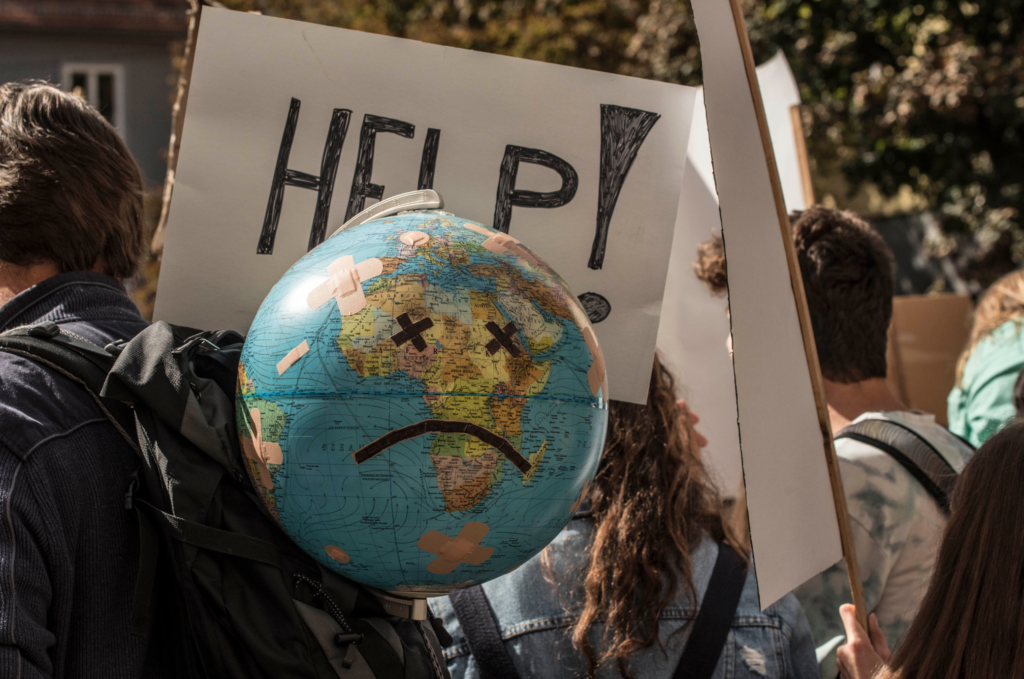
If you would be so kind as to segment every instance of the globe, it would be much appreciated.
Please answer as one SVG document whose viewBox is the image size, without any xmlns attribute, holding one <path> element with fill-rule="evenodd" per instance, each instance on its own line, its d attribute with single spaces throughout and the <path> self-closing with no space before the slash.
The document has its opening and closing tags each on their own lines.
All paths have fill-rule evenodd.
<svg viewBox="0 0 1024 679">
<path fill-rule="evenodd" d="M 253 321 L 241 355 L 237 388 L 237 422 L 241 445 L 254 486 L 284 531 L 304 550 L 329 568 L 367 586 L 410 597 L 434 596 L 500 576 L 528 560 L 556 536 L 577 509 L 598 466 L 607 424 L 607 384 L 601 351 L 586 313 L 565 282 L 532 251 L 510 236 L 446 213 L 423 211 L 382 218 L 338 233 L 300 259 L 270 291 Z"/>
</svg>

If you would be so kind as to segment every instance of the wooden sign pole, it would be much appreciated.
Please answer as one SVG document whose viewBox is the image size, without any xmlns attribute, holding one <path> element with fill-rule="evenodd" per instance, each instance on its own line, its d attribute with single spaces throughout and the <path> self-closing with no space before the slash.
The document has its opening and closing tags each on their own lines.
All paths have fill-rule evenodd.
<svg viewBox="0 0 1024 679">
<path fill-rule="evenodd" d="M 794 105 L 790 107 L 790 112 L 801 179 L 801 183 L 805 206 L 808 208 L 815 204 L 815 199 L 805 135 L 801 115 L 801 105 Z"/>
<path fill-rule="evenodd" d="M 820 427 L 838 521 L 841 541 L 847 565 L 853 601 L 861 624 L 867 629 L 867 607 L 848 514 L 844 489 L 837 460 L 811 321 L 787 212 L 755 69 L 755 64 L 742 10 L 739 0 L 728 0 L 736 28 L 758 124 L 793 289 Z"/>
<path fill-rule="evenodd" d="M 162 253 L 174 184 L 178 158 L 194 59 L 195 45 L 203 2 L 199 0 L 190 0 L 189 25 L 184 51 L 185 62 L 178 79 L 176 98 L 172 111 L 172 127 L 168 151 L 168 164 L 163 193 L 161 213 L 151 244 L 151 251 L 158 256 Z"/>
</svg>

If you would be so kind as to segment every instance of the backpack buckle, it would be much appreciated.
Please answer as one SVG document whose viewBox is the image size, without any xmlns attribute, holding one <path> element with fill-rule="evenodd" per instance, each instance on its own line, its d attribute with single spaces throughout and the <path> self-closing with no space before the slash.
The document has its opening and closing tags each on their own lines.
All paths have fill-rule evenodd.
<svg viewBox="0 0 1024 679">
<path fill-rule="evenodd" d="M 60 327 L 55 323 L 51 321 L 44 321 L 33 326 L 28 329 L 28 335 L 35 338 L 44 339 L 51 339 L 61 334 Z"/>
<path fill-rule="evenodd" d="M 455 642 L 445 627 L 441 618 L 431 615 L 429 621 L 434 632 L 437 637 L 439 642 L 443 648 L 448 648 Z"/>
<path fill-rule="evenodd" d="M 352 653 L 352 646 L 361 644 L 364 635 L 357 633 L 338 633 L 333 636 L 334 645 L 344 648 L 344 657 L 342 661 L 342 667 L 345 669 L 350 669 L 354 662 L 354 657 Z"/>
<path fill-rule="evenodd" d="M 109 354 L 116 357 L 122 353 L 127 343 L 125 340 L 116 340 L 105 345 L 104 350 Z"/>
<path fill-rule="evenodd" d="M 139 489 L 138 470 L 130 476 L 130 483 L 124 499 L 124 504 L 125 510 L 129 510 L 133 509 L 133 495 Z"/>
</svg>

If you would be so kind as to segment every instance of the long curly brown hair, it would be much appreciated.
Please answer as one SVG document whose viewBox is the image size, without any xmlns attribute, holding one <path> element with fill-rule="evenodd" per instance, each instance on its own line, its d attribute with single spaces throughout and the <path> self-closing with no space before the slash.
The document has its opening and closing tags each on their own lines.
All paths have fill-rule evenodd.
<svg viewBox="0 0 1024 679">
<path fill-rule="evenodd" d="M 715 235 L 710 239 L 697 245 L 697 259 L 693 262 L 693 267 L 696 277 L 706 285 L 712 294 L 719 297 L 728 294 L 728 285 L 727 262 L 726 261 L 723 238 L 719 235 Z"/>
<path fill-rule="evenodd" d="M 682 593 L 692 601 L 698 600 L 692 578 L 690 554 L 705 535 L 728 543 L 742 555 L 746 552 L 723 519 L 723 500 L 708 477 L 689 422 L 679 414 L 672 376 L 656 356 L 646 405 L 610 402 L 608 437 L 598 472 L 588 494 L 596 527 L 584 583 L 585 601 L 581 615 L 571 630 L 573 642 L 586 656 L 591 677 L 606 663 L 614 662 L 623 677 L 631 677 L 627 664 L 631 655 L 656 644 L 664 653 L 665 645 L 659 634 L 659 620 L 665 608 Z M 605 625 L 600 651 L 594 649 L 586 634 L 593 624 L 603 620 Z"/>
</svg>

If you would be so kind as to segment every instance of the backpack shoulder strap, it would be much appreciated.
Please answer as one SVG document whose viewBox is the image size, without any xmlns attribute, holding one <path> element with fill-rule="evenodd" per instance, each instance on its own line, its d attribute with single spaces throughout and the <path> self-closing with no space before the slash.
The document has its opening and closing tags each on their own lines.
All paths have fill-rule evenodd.
<svg viewBox="0 0 1024 679">
<path fill-rule="evenodd" d="M 721 542 L 711 577 L 685 648 L 673 674 L 673 679 L 710 679 L 716 669 L 737 609 L 746 580 L 747 571 L 745 562 L 733 548 Z"/>
<path fill-rule="evenodd" d="M 673 675 L 673 679 L 710 679 L 717 665 L 740 600 L 746 578 L 746 568 L 743 559 L 729 546 L 722 542 L 711 578 L 686 647 Z M 449 597 L 466 639 L 483 679 L 518 679 L 519 675 L 504 644 L 497 620 L 481 586 L 478 585 L 453 592 Z"/>
<path fill-rule="evenodd" d="M 452 592 L 449 597 L 472 654 L 477 664 L 482 679 L 519 679 L 520 676 L 504 644 L 497 619 L 481 586 L 476 585 L 471 587 Z"/>
<path fill-rule="evenodd" d="M 44 322 L 39 324 L 19 327 L 0 333 L 0 350 L 20 355 L 51 367 L 83 384 L 91 391 L 98 394 L 106 377 L 116 358 L 97 345 L 61 329 L 55 322 Z"/>
<path fill-rule="evenodd" d="M 127 443 L 139 454 L 140 450 L 136 437 L 129 433 L 135 430 L 134 415 L 128 405 L 100 396 L 107 377 L 124 343 L 111 343 L 104 348 L 61 328 L 55 323 L 47 321 L 33 325 L 19 327 L 0 333 L 0 351 L 23 357 L 45 366 L 82 385 Z M 156 573 L 159 548 L 155 525 L 147 516 L 138 511 L 140 546 L 139 564 L 130 624 L 132 634 L 145 638 L 149 627 L 149 611 L 150 597 Z M 138 484 L 136 471 L 125 499 L 125 509 L 132 509 L 132 494 Z"/>
<path fill-rule="evenodd" d="M 83 386 L 111 422 L 132 448 L 138 451 L 137 441 L 130 432 L 134 430 L 134 418 L 128 408 L 122 404 L 100 396 L 105 381 L 117 357 L 121 344 L 111 343 L 104 348 L 66 330 L 61 329 L 56 323 L 46 321 L 33 325 L 19 327 L 0 333 L 0 351 L 17 355 L 48 367 Z"/>
<path fill-rule="evenodd" d="M 958 477 L 957 472 L 927 440 L 915 431 L 894 421 L 879 419 L 867 419 L 852 424 L 841 430 L 835 439 L 848 438 L 878 448 L 892 457 L 917 479 L 945 513 L 949 513 L 950 499 Z"/>
</svg>

